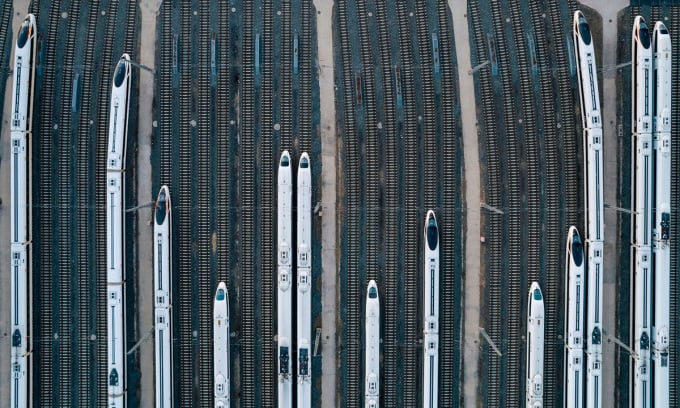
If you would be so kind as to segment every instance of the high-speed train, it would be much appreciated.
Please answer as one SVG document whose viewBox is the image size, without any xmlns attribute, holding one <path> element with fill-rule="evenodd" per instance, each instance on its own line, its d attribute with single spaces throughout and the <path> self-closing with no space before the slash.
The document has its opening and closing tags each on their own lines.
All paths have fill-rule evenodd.
<svg viewBox="0 0 680 408">
<path fill-rule="evenodd" d="M 214 382 L 215 408 L 228 408 L 230 404 L 230 348 L 229 301 L 228 292 L 225 282 L 219 282 L 214 301 L 214 308 L 213 312 L 214 326 L 213 338 L 214 372 Z"/>
<path fill-rule="evenodd" d="M 633 386 L 633 402 L 635 407 L 644 408 L 651 406 L 650 346 L 651 341 L 652 273 L 652 219 L 653 191 L 652 138 L 652 124 L 654 95 L 652 63 L 652 43 L 649 29 L 643 17 L 637 16 L 634 21 L 632 44 L 632 98 L 633 102 L 632 117 L 632 166 L 634 173 L 632 180 L 632 201 L 633 205 L 632 224 L 633 235 L 631 285 L 634 294 L 632 324 L 633 341 L 635 353 L 632 376 Z"/>
<path fill-rule="evenodd" d="M 576 55 L 582 118 L 583 133 L 584 163 L 585 231 L 587 259 L 587 270 L 582 277 L 584 285 L 587 281 L 587 297 L 585 330 L 584 334 L 586 341 L 586 385 L 585 394 L 587 407 L 602 407 L 602 369 L 602 339 L 603 259 L 604 226 L 603 197 L 603 146 L 602 113 L 600 104 L 596 62 L 592 35 L 585 17 L 582 12 L 577 10 L 574 14 L 573 23 L 573 38 Z"/>
<path fill-rule="evenodd" d="M 171 232 L 172 226 L 170 193 L 168 187 L 164 185 L 161 188 L 156 201 L 154 223 L 154 281 L 155 335 L 155 360 L 156 408 L 171 408 L 173 404 L 173 375 L 172 326 L 172 301 L 171 272 L 172 268 L 171 255 Z"/>
<path fill-rule="evenodd" d="M 577 228 L 573 226 L 569 230 L 566 246 L 566 263 L 565 268 L 567 282 L 565 286 L 566 292 L 565 335 L 566 339 L 565 350 L 565 378 L 566 384 L 564 394 L 564 408 L 578 408 L 583 407 L 584 391 L 583 358 L 584 328 L 585 318 L 584 314 L 585 304 L 585 264 L 583 246 Z"/>
<path fill-rule="evenodd" d="M 526 382 L 526 408 L 541 408 L 543 405 L 543 381 L 544 351 L 544 305 L 542 293 L 538 283 L 534 281 L 530 287 L 528 303 L 527 336 L 527 362 L 526 367 L 527 371 Z"/>
<path fill-rule="evenodd" d="M 108 306 L 107 311 L 108 357 L 108 406 L 112 408 L 125 406 L 126 376 L 125 324 L 125 270 L 125 249 L 124 212 L 125 194 L 124 175 L 131 77 L 131 66 L 129 56 L 124 53 L 115 69 L 112 86 L 109 122 L 109 133 L 107 155 L 107 275 Z"/>
<path fill-rule="evenodd" d="M 31 130 L 35 68 L 36 38 L 36 21 L 33 15 L 29 14 L 22 23 L 18 34 L 15 50 L 12 96 L 11 141 L 11 233 L 11 362 L 12 368 L 10 405 L 14 408 L 31 406 L 31 354 L 32 348 L 30 331 L 31 325 L 31 287 L 30 283 L 31 269 L 30 255 L 31 243 L 31 172 L 30 168 L 31 140 Z"/>
<path fill-rule="evenodd" d="M 380 399 L 380 305 L 376 281 L 372 280 L 368 284 L 367 290 L 366 305 L 365 334 L 366 339 L 365 368 L 365 408 L 375 408 L 379 407 Z"/>
<path fill-rule="evenodd" d="M 297 399 L 299 408 L 311 408 L 311 342 L 312 330 L 311 311 L 312 307 L 311 300 L 311 276 L 312 256 L 311 251 L 312 229 L 312 206 L 311 162 L 307 153 L 303 153 L 299 162 L 297 178 L 297 293 L 297 342 L 298 358 L 297 381 Z"/>
<path fill-rule="evenodd" d="M 653 132 L 655 160 L 655 192 L 654 257 L 655 290 L 654 301 L 654 327 L 652 343 L 654 358 L 654 407 L 670 406 L 669 395 L 670 386 L 669 381 L 670 307 L 670 247 L 669 236 L 670 232 L 671 150 L 671 81 L 672 47 L 669 33 L 663 22 L 657 22 L 654 28 L 653 44 L 655 83 L 654 134 Z"/>
<path fill-rule="evenodd" d="M 424 339 L 423 374 L 423 407 L 428 408 L 438 407 L 438 364 L 439 288 L 439 236 L 438 227 L 434 211 L 429 210 L 426 217 L 424 229 L 424 259 L 423 280 L 424 296 L 423 303 Z"/>
<path fill-rule="evenodd" d="M 281 154 L 278 171 L 278 220 L 277 224 L 278 240 L 278 354 L 278 407 L 292 407 L 292 378 L 290 357 L 292 344 L 292 290 L 291 286 L 292 264 L 291 254 L 292 232 L 292 179 L 291 158 L 287 150 Z"/>
</svg>

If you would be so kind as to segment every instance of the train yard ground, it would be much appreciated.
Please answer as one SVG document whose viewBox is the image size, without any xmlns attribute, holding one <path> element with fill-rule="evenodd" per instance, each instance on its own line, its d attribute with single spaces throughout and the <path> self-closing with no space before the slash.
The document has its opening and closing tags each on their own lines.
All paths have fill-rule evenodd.
<svg viewBox="0 0 680 408">
<path fill-rule="evenodd" d="M 310 151 L 314 179 L 313 329 L 320 329 L 318 353 L 314 353 L 314 407 L 363 406 L 363 329 L 366 282 L 377 279 L 382 303 L 382 401 L 384 406 L 417 406 L 422 400 L 421 250 L 424 213 L 434 207 L 441 227 L 440 406 L 518 407 L 524 400 L 526 294 L 532 279 L 541 283 L 546 301 L 545 407 L 562 406 L 564 241 L 569 224 L 582 228 L 582 146 L 577 81 L 570 53 L 572 12 L 582 6 L 575 1 L 407 0 L 328 0 L 56 1 L 34 0 L 0 4 L 0 61 L 0 74 L 9 74 L 16 27 L 28 10 L 37 14 L 40 37 L 33 130 L 33 264 L 34 402 L 41 406 L 103 406 L 106 402 L 106 338 L 103 185 L 103 154 L 108 132 L 108 98 L 113 66 L 123 50 L 146 68 L 135 69 L 127 163 L 128 238 L 128 350 L 141 343 L 128 357 L 128 402 L 131 407 L 152 405 L 154 388 L 151 283 L 151 201 L 162 184 L 170 185 L 175 213 L 174 242 L 175 395 L 178 406 L 211 406 L 212 386 L 212 299 L 218 280 L 229 282 L 232 324 L 232 402 L 238 406 L 274 406 L 276 399 L 276 274 L 276 168 L 281 150 L 291 150 L 295 166 L 302 151 Z M 680 117 L 680 6 L 587 1 L 585 11 L 594 33 L 604 111 L 606 232 L 604 330 L 605 407 L 628 407 L 628 352 L 615 342 L 629 343 L 629 213 L 630 185 L 630 28 L 634 14 L 665 21 L 674 41 L 674 118 Z M 9 276 L 0 273 L 0 401 L 9 401 Z M 680 229 L 672 227 L 671 333 L 678 339 Z M 9 96 L 6 91 L 0 142 L 0 175 L 8 174 Z M 9 234 L 9 177 L 0 177 L 0 238 Z M 673 148 L 672 225 L 678 224 L 680 150 Z M 671 357 L 671 401 L 677 406 L 680 363 Z M 680 126 L 673 126 L 672 143 L 680 147 Z M 0 259 L 8 259 L 7 245 L 0 247 Z M 11 77 L 0 85 L 11 89 Z"/>
</svg>

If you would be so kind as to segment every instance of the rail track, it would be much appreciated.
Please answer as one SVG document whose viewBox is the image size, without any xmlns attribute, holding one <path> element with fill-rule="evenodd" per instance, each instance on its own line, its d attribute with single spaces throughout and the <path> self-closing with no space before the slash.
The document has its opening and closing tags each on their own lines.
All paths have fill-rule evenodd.
<svg viewBox="0 0 680 408">
<path fill-rule="evenodd" d="M 461 138 L 462 132 L 459 118 L 456 114 L 460 109 L 459 90 L 457 80 L 457 63 L 452 33 L 453 29 L 452 17 L 446 1 L 436 1 L 438 30 L 439 54 L 441 69 L 441 133 L 437 142 L 442 154 L 435 167 L 440 169 L 441 192 L 437 199 L 440 210 L 441 238 L 440 291 L 448 296 L 440 296 L 439 369 L 439 405 L 443 407 L 461 405 L 460 392 L 461 352 L 463 335 L 462 331 L 463 311 L 461 296 L 464 271 L 463 231 L 466 229 L 464 219 L 465 200 L 460 186 L 463 179 Z"/>
<path fill-rule="evenodd" d="M 676 146 L 672 150 L 672 184 L 671 198 L 672 202 L 671 209 L 672 225 L 679 225 L 678 210 L 680 206 L 680 193 L 678 187 L 678 180 L 680 180 L 680 151 L 677 147 L 680 143 L 680 130 L 679 126 L 672 126 L 672 146 Z M 680 281 L 677 274 L 671 274 L 670 281 L 670 307 L 671 335 L 676 339 L 680 338 L 680 327 L 678 323 L 680 316 Z M 670 345 L 670 403 L 676 405 L 680 404 L 680 366 L 678 355 L 680 349 L 677 340 Z M 663 23 L 668 24 L 672 39 L 673 55 L 677 57 L 680 53 L 680 7 L 670 7 L 670 20 Z M 678 271 L 678 255 L 680 251 L 680 234 L 677 227 L 671 231 L 671 271 Z M 673 110 L 672 115 L 676 118 L 680 117 L 680 85 L 676 79 L 673 83 L 672 102 Z M 680 73 L 680 64 L 674 63 L 672 70 L 673 78 L 678 78 Z"/>
<path fill-rule="evenodd" d="M 278 220 L 274 217 L 277 200 L 273 197 L 277 191 L 276 184 L 279 153 L 291 147 L 290 140 L 280 140 L 278 153 L 275 149 L 274 106 L 278 101 L 274 95 L 275 66 L 280 65 L 273 59 L 274 45 L 274 33 L 273 29 L 274 7 L 273 0 L 262 0 L 261 30 L 260 67 L 260 87 L 256 84 L 256 98 L 259 91 L 259 119 L 255 124 L 256 145 L 258 150 L 259 172 L 257 178 L 259 182 L 259 210 L 258 219 L 262 221 L 259 228 L 260 234 L 260 264 L 257 271 L 260 277 L 260 292 L 259 309 L 261 337 L 261 372 L 265 374 L 261 380 L 261 405 L 266 406 L 275 406 L 278 399 L 278 375 L 276 375 L 278 366 L 278 346 L 273 340 L 278 326 L 274 318 L 277 298 L 275 294 L 278 286 L 277 261 L 277 237 L 275 227 Z M 295 358 L 291 366 L 295 369 Z M 291 109 L 290 105 L 281 109 Z"/>
<path fill-rule="evenodd" d="M 363 252 L 363 241 L 360 227 L 356 220 L 360 219 L 361 202 L 359 178 L 359 149 L 355 124 L 355 101 L 360 97 L 361 88 L 357 89 L 350 36 L 349 13 L 351 9 L 349 0 L 342 0 L 337 3 L 338 29 L 340 46 L 341 76 L 338 82 L 342 83 L 342 113 L 344 120 L 344 126 L 342 171 L 344 175 L 344 195 L 342 203 L 342 212 L 337 220 L 342 226 L 341 233 L 345 244 L 342 248 L 340 299 L 345 308 L 341 308 L 341 318 L 344 323 L 341 335 L 341 378 L 342 388 L 348 398 L 339 401 L 346 407 L 359 407 L 363 396 L 361 343 L 365 337 L 362 325 L 361 313 L 363 309 L 361 305 L 364 283 L 361 271 L 361 260 Z"/>
</svg>

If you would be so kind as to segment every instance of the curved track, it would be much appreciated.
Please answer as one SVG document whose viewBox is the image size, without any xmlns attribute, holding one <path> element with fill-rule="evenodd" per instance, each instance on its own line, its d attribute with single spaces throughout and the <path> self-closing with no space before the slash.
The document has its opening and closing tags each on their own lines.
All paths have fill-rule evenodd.
<svg viewBox="0 0 680 408">
<path fill-rule="evenodd" d="M 133 55 L 137 12 L 136 3 L 121 2 L 112 7 L 109 3 L 71 1 L 67 10 L 47 2 L 33 1 L 29 10 L 37 15 L 42 45 L 38 60 L 40 73 L 36 78 L 36 124 L 33 128 L 37 140 L 43 140 L 33 152 L 33 162 L 35 202 L 44 204 L 35 207 L 33 216 L 36 221 L 34 266 L 35 342 L 34 398 L 37 405 L 81 405 L 94 406 L 106 404 L 106 283 L 105 248 L 100 244 L 106 231 L 106 212 L 99 210 L 105 200 L 104 181 L 112 64 L 124 50 Z M 116 33 L 123 39 L 113 43 L 103 44 Z M 128 269 L 129 277 L 134 277 L 134 270 Z M 130 194 L 128 202 L 134 202 L 134 194 Z"/>
<path fill-rule="evenodd" d="M 544 402 L 548 407 L 561 405 L 562 329 L 561 301 L 562 297 L 562 238 L 566 225 L 579 224 L 580 185 L 577 165 L 566 157 L 576 157 L 578 142 L 573 136 L 576 119 L 571 110 L 575 79 L 568 70 L 568 51 L 565 39 L 569 30 L 568 17 L 575 4 L 534 1 L 528 3 L 475 1 L 469 3 L 471 35 L 474 39 L 473 66 L 489 61 L 488 65 L 475 72 L 476 92 L 482 103 L 479 120 L 484 172 L 485 203 L 499 211 L 484 212 L 486 276 L 485 302 L 487 306 L 485 329 L 503 355 L 499 357 L 487 343 L 482 356 L 482 398 L 488 406 L 517 406 L 524 402 L 526 346 L 524 337 L 527 311 L 523 299 L 531 281 L 537 280 L 544 289 L 546 304 L 546 338 L 555 340 L 546 342 L 544 372 Z"/>
</svg>

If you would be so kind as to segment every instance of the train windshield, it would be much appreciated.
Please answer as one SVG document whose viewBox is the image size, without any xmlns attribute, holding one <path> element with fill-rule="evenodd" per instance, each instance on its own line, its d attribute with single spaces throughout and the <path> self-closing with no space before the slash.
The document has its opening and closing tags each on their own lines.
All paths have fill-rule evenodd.
<svg viewBox="0 0 680 408">
<path fill-rule="evenodd" d="M 643 22 L 640 23 L 639 34 L 639 38 L 644 48 L 649 48 L 651 43 L 650 44 L 650 40 L 649 31 L 647 25 Z"/>
<path fill-rule="evenodd" d="M 30 21 L 28 18 L 22 23 L 19 34 L 18 33 L 17 46 L 19 48 L 23 48 L 31 34 L 31 30 Z"/>
<path fill-rule="evenodd" d="M 534 300 L 541 300 L 542 298 L 541 292 L 540 289 L 534 289 L 534 291 L 533 296 Z"/>
<path fill-rule="evenodd" d="M 579 19 L 579 32 L 581 36 L 583 42 L 588 46 L 591 42 L 591 36 L 588 24 L 583 16 L 582 15 Z"/>
<path fill-rule="evenodd" d="M 300 168 L 307 168 L 309 167 L 309 163 L 307 158 L 305 157 L 303 157 L 300 162 Z"/>
<path fill-rule="evenodd" d="M 580 266 L 583 260 L 583 252 L 582 245 L 580 239 L 577 234 L 573 237 L 572 246 L 572 255 L 574 262 L 576 266 Z"/>
<path fill-rule="evenodd" d="M 288 167 L 289 165 L 289 157 L 288 155 L 284 155 L 281 157 L 280 166 L 283 167 Z"/>
<path fill-rule="evenodd" d="M 218 289 L 216 296 L 216 301 L 223 301 L 225 298 L 225 293 L 223 289 Z"/>
<path fill-rule="evenodd" d="M 437 246 L 438 236 L 437 226 L 434 217 L 429 219 L 427 230 L 427 236 L 428 246 L 430 250 L 434 250 Z"/>
<path fill-rule="evenodd" d="M 665 25 L 662 25 L 659 31 L 660 31 L 661 34 L 667 35 L 669 33 Z"/>
<path fill-rule="evenodd" d="M 375 287 L 371 287 L 369 290 L 369 298 L 371 298 L 372 299 L 377 298 L 377 289 Z"/>
<path fill-rule="evenodd" d="M 156 206 L 156 221 L 159 225 L 163 223 L 165 219 L 166 215 L 166 198 L 165 193 L 166 192 L 162 191 L 159 196 Z"/>
<path fill-rule="evenodd" d="M 123 61 L 125 60 L 121 60 L 118 64 L 116 70 L 114 78 L 114 83 L 115 87 L 120 87 L 122 84 L 126 76 L 127 70 L 127 64 Z"/>
</svg>

